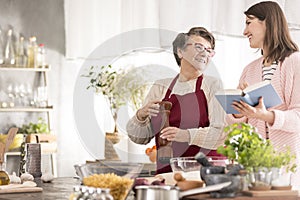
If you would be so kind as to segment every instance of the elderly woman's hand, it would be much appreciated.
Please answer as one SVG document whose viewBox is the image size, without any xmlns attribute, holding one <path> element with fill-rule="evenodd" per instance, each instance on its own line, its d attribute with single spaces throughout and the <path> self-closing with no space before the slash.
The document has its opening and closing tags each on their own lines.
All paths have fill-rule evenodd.
<svg viewBox="0 0 300 200">
<path fill-rule="evenodd" d="M 137 111 L 136 115 L 138 119 L 138 120 L 142 121 L 146 120 L 146 119 L 149 115 L 150 117 L 153 116 L 157 116 L 157 115 L 159 112 L 159 105 L 158 103 L 162 102 L 159 100 L 153 100 L 155 101 L 151 101 L 148 103 L 143 107 Z"/>
<path fill-rule="evenodd" d="M 160 132 L 163 133 L 159 136 L 163 139 L 167 139 L 168 141 L 185 142 L 189 142 L 190 140 L 190 135 L 188 130 L 178 129 L 180 128 L 174 127 L 166 127 Z"/>
</svg>

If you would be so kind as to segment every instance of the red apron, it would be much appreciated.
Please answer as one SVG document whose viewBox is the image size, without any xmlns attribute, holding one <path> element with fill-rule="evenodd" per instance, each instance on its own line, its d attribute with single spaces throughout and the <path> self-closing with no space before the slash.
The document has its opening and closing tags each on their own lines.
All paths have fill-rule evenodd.
<svg viewBox="0 0 300 200">
<path fill-rule="evenodd" d="M 169 122 L 170 126 L 177 127 L 181 129 L 197 128 L 202 127 L 209 127 L 208 109 L 207 102 L 204 92 L 201 88 L 203 77 L 203 75 L 199 76 L 196 83 L 196 87 L 195 92 L 190 93 L 183 95 L 172 94 L 170 97 L 170 95 L 177 80 L 179 76 L 178 74 L 173 80 L 169 87 L 163 100 L 164 101 L 169 101 L 172 103 L 172 107 L 170 111 Z M 172 142 L 173 157 L 185 157 L 194 156 L 200 151 L 204 153 L 208 156 L 218 156 L 216 150 L 211 150 L 207 149 L 194 145 L 189 145 L 188 142 Z M 165 163 L 161 163 L 157 157 L 157 174 L 171 172 L 172 170 L 170 165 Z M 151 120 L 153 129 L 154 131 L 158 131 L 155 136 L 155 140 L 157 149 L 161 148 L 160 147 L 158 141 L 159 134 L 159 130 L 160 125 L 157 125 L 157 120 Z"/>
</svg>

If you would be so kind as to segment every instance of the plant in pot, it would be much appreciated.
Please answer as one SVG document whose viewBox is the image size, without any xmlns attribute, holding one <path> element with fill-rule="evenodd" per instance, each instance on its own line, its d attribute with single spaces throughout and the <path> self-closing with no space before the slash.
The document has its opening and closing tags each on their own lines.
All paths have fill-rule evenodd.
<svg viewBox="0 0 300 200">
<path fill-rule="evenodd" d="M 123 98 L 122 93 L 117 91 L 117 84 L 120 78 L 123 74 L 123 73 L 113 69 L 111 65 L 106 65 L 108 66 L 103 66 L 99 67 L 91 66 L 89 69 L 87 74 L 83 75 L 82 76 L 90 79 L 89 84 L 86 89 L 94 89 L 96 94 L 102 94 L 105 98 L 110 106 L 111 113 L 114 121 L 114 128 L 113 132 L 106 132 L 106 138 L 114 144 L 118 143 L 120 140 L 118 133 L 117 126 L 116 122 L 117 118 L 118 109 L 123 105 L 126 103 L 125 99 Z"/>
<path fill-rule="evenodd" d="M 36 142 L 36 136 L 39 138 L 40 142 L 52 142 L 56 140 L 54 135 L 50 134 L 50 132 L 48 124 L 42 117 L 38 118 L 37 122 L 31 122 L 27 124 L 23 124 L 21 128 L 19 128 L 19 133 L 25 134 L 26 136 L 26 141 L 27 143 Z"/>
<path fill-rule="evenodd" d="M 272 165 L 272 158 L 274 151 L 273 147 L 268 141 L 264 139 L 257 133 L 255 128 L 249 124 L 245 123 L 236 123 L 225 127 L 224 131 L 228 134 L 223 146 L 218 147 L 218 152 L 226 156 L 232 163 L 236 162 L 244 166 L 247 171 L 250 184 L 250 188 L 256 190 L 268 190 L 272 187 L 270 186 L 271 180 L 271 173 L 270 169 Z"/>
<path fill-rule="evenodd" d="M 296 155 L 291 152 L 289 147 L 287 147 L 284 152 L 274 152 L 274 154 L 272 160 L 272 179 L 271 186 L 272 184 L 272 189 L 285 190 L 290 190 L 291 188 L 291 175 L 296 172 L 297 165 L 296 164 Z"/>
<path fill-rule="evenodd" d="M 115 126 L 114 127 L 114 131 L 111 133 L 107 132 L 106 137 L 114 144 L 118 143 L 120 139 L 119 140 L 117 125 L 116 121 L 117 119 L 118 111 L 120 107 L 126 105 L 129 101 L 134 109 L 141 107 L 142 101 L 144 97 L 147 90 L 147 86 L 142 74 L 137 70 L 134 70 L 137 68 L 132 67 L 126 70 L 122 69 L 116 69 L 111 65 L 107 65 L 99 67 L 92 66 L 90 67 L 87 74 L 82 75 L 82 76 L 90 79 L 87 89 L 94 89 L 95 93 L 99 93 L 103 95 L 106 99 L 110 107 Z"/>
</svg>

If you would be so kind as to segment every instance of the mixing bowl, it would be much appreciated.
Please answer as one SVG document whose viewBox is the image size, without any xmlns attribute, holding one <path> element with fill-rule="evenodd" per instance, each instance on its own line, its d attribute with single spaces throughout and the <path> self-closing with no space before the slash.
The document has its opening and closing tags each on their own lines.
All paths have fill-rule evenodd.
<svg viewBox="0 0 300 200">
<path fill-rule="evenodd" d="M 170 159 L 170 163 L 173 173 L 178 172 L 182 173 L 183 177 L 188 180 L 201 180 L 200 176 L 200 172 L 201 164 L 196 161 L 194 157 L 176 157 Z"/>
<path fill-rule="evenodd" d="M 142 163 L 133 163 L 109 161 L 97 161 L 97 162 L 81 164 L 82 165 L 74 165 L 75 170 L 77 174 L 81 180 L 85 177 L 87 177 L 94 174 L 100 174 L 113 173 L 119 176 L 125 177 L 133 179 L 137 177 L 140 173 L 142 171 L 143 165 Z"/>
</svg>

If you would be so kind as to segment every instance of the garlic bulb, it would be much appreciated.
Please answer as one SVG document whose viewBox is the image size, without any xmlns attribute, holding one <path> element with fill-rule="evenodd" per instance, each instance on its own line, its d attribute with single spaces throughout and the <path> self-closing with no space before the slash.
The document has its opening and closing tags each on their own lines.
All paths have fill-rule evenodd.
<svg viewBox="0 0 300 200">
<path fill-rule="evenodd" d="M 19 184 L 21 183 L 21 181 L 20 177 L 17 176 L 15 172 L 14 171 L 12 175 L 9 175 L 10 181 L 10 183 Z"/>
<path fill-rule="evenodd" d="M 51 182 L 54 178 L 54 176 L 50 173 L 46 173 L 41 176 L 41 180 L 44 182 Z"/>
<path fill-rule="evenodd" d="M 34 177 L 30 174 L 26 172 L 27 173 L 22 174 L 21 177 L 20 176 L 22 182 L 29 181 L 33 181 L 34 179 Z"/>
</svg>

